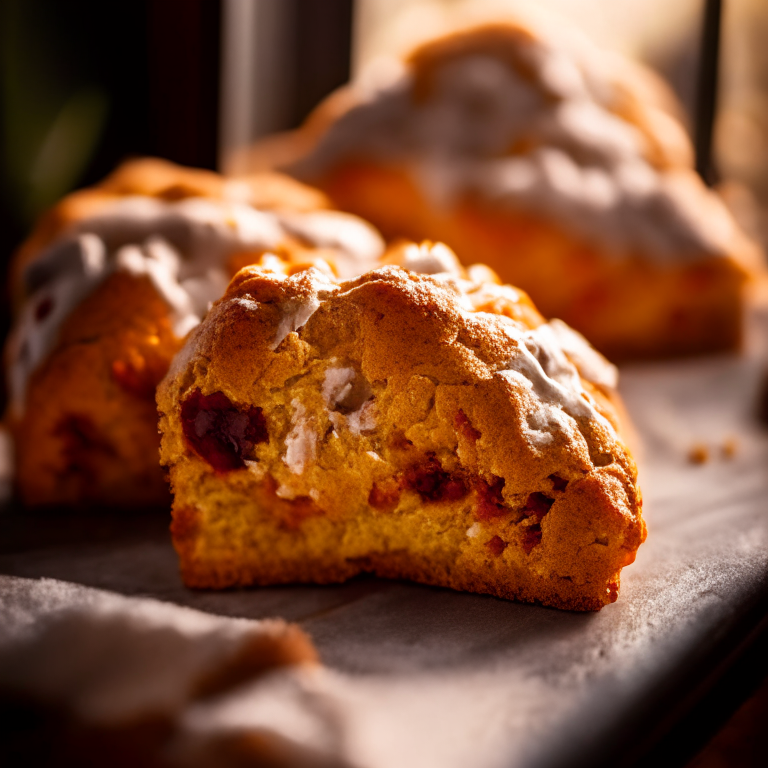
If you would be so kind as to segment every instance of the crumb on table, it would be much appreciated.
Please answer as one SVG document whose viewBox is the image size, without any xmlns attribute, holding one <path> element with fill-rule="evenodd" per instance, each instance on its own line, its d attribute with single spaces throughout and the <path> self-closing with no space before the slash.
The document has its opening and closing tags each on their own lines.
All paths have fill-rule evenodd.
<svg viewBox="0 0 768 768">
<path fill-rule="evenodd" d="M 702 443 L 695 443 L 690 449 L 688 453 L 688 459 L 691 464 L 704 464 L 709 460 L 710 456 L 708 447 Z"/>
<path fill-rule="evenodd" d="M 722 454 L 724 458 L 729 459 L 733 458 L 736 454 L 738 450 L 738 441 L 733 437 L 729 437 L 723 442 L 722 447 Z"/>
</svg>

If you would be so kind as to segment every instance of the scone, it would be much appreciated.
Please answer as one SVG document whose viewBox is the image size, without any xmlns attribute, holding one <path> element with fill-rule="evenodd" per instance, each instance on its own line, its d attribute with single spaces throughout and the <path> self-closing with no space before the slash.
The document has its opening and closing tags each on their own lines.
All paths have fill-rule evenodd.
<svg viewBox="0 0 768 768">
<path fill-rule="evenodd" d="M 325 270 L 358 273 L 377 260 L 384 248 L 377 231 L 352 215 L 331 211 L 324 195 L 286 177 L 271 173 L 234 181 L 209 172 L 181 168 L 162 161 L 146 159 L 127 163 L 96 187 L 71 194 L 45 216 L 14 258 L 11 277 L 17 318 L 5 353 L 10 402 L 6 418 L 16 443 L 18 489 L 24 502 L 34 505 L 96 503 L 124 506 L 170 503 L 159 464 L 155 389 L 187 332 L 197 324 L 240 267 L 259 260 L 265 252 L 275 252 L 295 264 L 312 263 Z"/>
<path fill-rule="evenodd" d="M 522 291 L 495 283 L 488 268 L 476 267 L 463 274 L 446 246 L 408 246 L 388 255 L 389 264 L 348 281 L 334 279 L 312 268 L 289 275 L 279 268 L 245 267 L 189 338 L 158 390 L 163 464 L 168 468 L 174 497 L 172 531 L 185 583 L 193 587 L 340 581 L 364 572 L 575 610 L 596 610 L 617 599 L 620 568 L 632 562 L 645 534 L 635 465 L 620 435 L 617 416 L 616 369 L 560 320 L 546 323 Z"/>
<path fill-rule="evenodd" d="M 257 144 L 250 157 L 253 167 L 276 167 L 325 190 L 339 208 L 364 216 L 387 236 L 444 240 L 464 260 L 484 261 L 507 281 L 526 290 L 546 317 L 561 317 L 612 359 L 655 357 L 737 348 L 741 337 L 745 282 L 762 264 L 758 248 L 743 234 L 722 202 L 693 171 L 690 144 L 674 112 L 674 100 L 661 83 L 639 66 L 600 50 L 568 30 L 519 22 L 480 26 L 429 41 L 397 65 L 374 67 L 356 81 L 329 97 L 297 132 Z"/>
</svg>

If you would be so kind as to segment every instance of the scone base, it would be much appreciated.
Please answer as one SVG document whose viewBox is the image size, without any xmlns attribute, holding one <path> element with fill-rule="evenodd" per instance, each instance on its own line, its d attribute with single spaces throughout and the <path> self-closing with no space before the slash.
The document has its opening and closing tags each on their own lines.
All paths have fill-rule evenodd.
<svg viewBox="0 0 768 768">
<path fill-rule="evenodd" d="M 590 539 L 595 532 L 578 531 L 573 541 L 559 541 L 573 556 L 560 559 L 563 573 L 558 574 L 550 553 L 537 546 L 526 552 L 524 541 L 525 531 L 508 529 L 503 547 L 494 547 L 495 528 L 483 529 L 472 538 L 467 534 L 476 523 L 460 504 L 428 504 L 404 513 L 371 511 L 352 520 L 333 519 L 316 509 L 309 498 L 287 501 L 273 496 L 271 486 L 251 486 L 251 494 L 211 494 L 207 514 L 177 499 L 173 514 L 172 532 L 184 583 L 191 588 L 218 589 L 256 585 L 314 583 L 323 584 L 340 583 L 361 574 L 397 579 L 571 610 L 594 611 L 618 599 L 620 567 L 632 561 L 639 541 L 627 542 L 628 548 L 610 548 L 597 544 L 586 545 L 584 555 L 579 555 L 579 538 Z M 558 532 L 561 523 L 554 514 L 551 526 L 546 518 L 542 523 L 545 539 L 564 538 Z M 595 511 L 601 502 L 595 497 Z"/>
<path fill-rule="evenodd" d="M 389 579 L 398 579 L 460 591 L 491 595 L 498 598 L 575 611 L 597 611 L 616 600 L 619 586 L 618 573 L 613 588 L 596 589 L 594 595 L 586 595 L 581 588 L 559 581 L 553 585 L 543 578 L 520 577 L 515 581 L 508 576 L 489 579 L 487 574 L 476 571 L 452 572 L 450 565 L 428 561 L 404 552 L 384 554 L 377 554 L 346 560 L 343 564 L 307 560 L 300 563 L 292 563 L 272 570 L 260 565 L 256 556 L 253 563 L 243 564 L 234 558 L 207 562 L 181 560 L 181 573 L 186 586 L 196 589 L 221 589 L 237 587 L 301 584 L 338 584 L 363 574 L 368 574 Z"/>
</svg>

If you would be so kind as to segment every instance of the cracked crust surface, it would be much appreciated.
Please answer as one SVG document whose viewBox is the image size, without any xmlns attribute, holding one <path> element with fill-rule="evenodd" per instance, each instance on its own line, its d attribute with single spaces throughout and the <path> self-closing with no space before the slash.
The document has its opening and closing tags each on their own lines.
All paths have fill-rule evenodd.
<svg viewBox="0 0 768 768">
<path fill-rule="evenodd" d="M 343 283 L 310 270 L 289 276 L 254 266 L 241 271 L 181 352 L 158 391 L 163 462 L 169 469 L 174 497 L 172 534 L 187 585 L 220 588 L 234 585 L 338 581 L 365 572 L 576 610 L 596 610 L 617 598 L 620 568 L 632 562 L 645 533 L 634 463 L 619 435 L 609 366 L 580 339 L 576 344 L 559 325 L 545 323 L 524 294 L 506 286 L 415 274 L 390 265 Z"/>
</svg>

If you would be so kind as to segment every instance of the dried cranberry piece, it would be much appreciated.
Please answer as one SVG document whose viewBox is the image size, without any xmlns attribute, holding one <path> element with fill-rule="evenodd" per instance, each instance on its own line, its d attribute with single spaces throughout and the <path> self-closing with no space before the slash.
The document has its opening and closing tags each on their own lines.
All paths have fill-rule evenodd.
<svg viewBox="0 0 768 768">
<path fill-rule="evenodd" d="M 465 483 L 459 478 L 449 476 L 448 480 L 444 482 L 441 488 L 441 500 L 447 500 L 454 501 L 462 498 L 466 495 L 467 491 Z"/>
<path fill-rule="evenodd" d="M 464 497 L 468 491 L 462 479 L 445 471 L 438 460 L 433 456 L 428 456 L 426 460 L 418 464 L 414 464 L 404 471 L 401 481 L 401 488 L 416 491 L 424 501 L 448 501 L 457 500 Z"/>
<path fill-rule="evenodd" d="M 393 477 L 389 479 L 374 483 L 369 494 L 368 501 L 369 505 L 376 509 L 391 511 L 397 506 L 400 494 L 400 490 L 399 485 Z"/>
<path fill-rule="evenodd" d="M 495 477 L 491 483 L 481 479 L 477 484 L 478 504 L 476 510 L 476 516 L 481 520 L 486 520 L 491 518 L 498 517 L 508 512 L 508 509 L 504 506 L 502 492 L 505 482 L 503 478 Z"/>
<path fill-rule="evenodd" d="M 456 415 L 454 421 L 456 429 L 467 439 L 472 442 L 476 442 L 481 436 L 481 432 L 473 427 L 463 410 L 459 410 Z"/>
<path fill-rule="evenodd" d="M 222 472 L 245 467 L 243 458 L 247 456 L 255 445 L 268 440 L 266 421 L 261 408 L 251 406 L 246 410 L 241 410 L 234 406 L 227 396 L 220 392 L 204 396 L 198 388 L 181 405 L 181 416 L 184 434 L 191 447 L 216 470 Z"/>
<path fill-rule="evenodd" d="M 508 545 L 505 541 L 495 534 L 485 545 L 487 548 L 494 556 L 499 557 L 504 551 Z"/>
<path fill-rule="evenodd" d="M 544 516 L 548 513 L 555 500 L 545 496 L 543 493 L 535 492 L 530 494 L 523 509 L 523 513 L 529 517 L 535 517 L 539 523 Z"/>
<path fill-rule="evenodd" d="M 540 526 L 536 524 L 528 527 L 523 535 L 522 546 L 526 554 L 530 554 L 533 548 L 537 546 L 541 542 L 542 534 Z"/>
<path fill-rule="evenodd" d="M 568 485 L 568 481 L 562 478 L 555 474 L 549 475 L 549 479 L 553 482 L 553 489 L 556 491 L 564 491 Z"/>
</svg>

